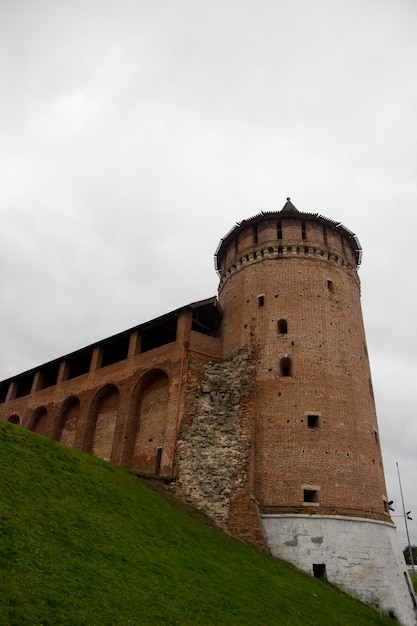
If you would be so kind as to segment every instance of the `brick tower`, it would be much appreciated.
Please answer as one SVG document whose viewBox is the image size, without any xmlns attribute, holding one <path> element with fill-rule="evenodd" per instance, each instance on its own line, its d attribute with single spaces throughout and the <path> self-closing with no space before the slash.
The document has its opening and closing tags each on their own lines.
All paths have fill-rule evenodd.
<svg viewBox="0 0 417 626">
<path fill-rule="evenodd" d="M 320 215 L 300 212 L 288 199 L 282 211 L 262 213 L 239 223 L 222 239 L 216 252 L 215 261 L 220 280 L 218 299 L 222 309 L 223 359 L 229 359 L 243 352 L 252 354 L 255 361 L 255 400 L 253 460 L 253 496 L 258 505 L 267 544 L 272 553 L 319 577 L 324 577 L 365 601 L 395 612 L 403 623 L 414 623 L 413 599 L 388 508 L 377 422 L 360 300 L 360 284 L 357 272 L 361 257 L 361 248 L 355 235 L 341 224 Z"/>
</svg>

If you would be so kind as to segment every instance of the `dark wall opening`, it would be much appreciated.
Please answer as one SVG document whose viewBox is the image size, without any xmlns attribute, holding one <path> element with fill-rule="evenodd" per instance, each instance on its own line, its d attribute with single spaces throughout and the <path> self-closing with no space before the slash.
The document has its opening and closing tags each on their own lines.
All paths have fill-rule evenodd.
<svg viewBox="0 0 417 626">
<path fill-rule="evenodd" d="M 58 378 L 60 364 L 58 363 L 43 367 L 41 373 L 40 389 L 44 389 L 56 385 Z"/>
<path fill-rule="evenodd" d="M 170 343 L 175 342 L 176 338 L 177 324 L 177 318 L 174 318 L 161 324 L 144 329 L 142 335 L 142 342 L 141 351 L 142 353 L 167 344 Z"/>
<path fill-rule="evenodd" d="M 9 385 L 8 383 L 0 386 L 0 403 L 4 403 L 6 400 L 9 387 Z"/>
<path fill-rule="evenodd" d="M 322 580 L 327 580 L 326 569 L 326 565 L 324 564 L 313 564 L 313 576 Z"/>
<path fill-rule="evenodd" d="M 92 350 L 89 350 L 72 357 L 68 358 L 68 370 L 67 379 L 69 380 L 89 372 L 92 356 Z"/>
<path fill-rule="evenodd" d="M 126 335 L 116 339 L 109 342 L 110 343 L 103 344 L 102 348 L 103 352 L 102 357 L 102 367 L 104 367 L 121 361 L 127 359 L 129 346 L 129 342 L 130 336 Z"/>
<path fill-rule="evenodd" d="M 30 394 L 32 386 L 33 380 L 33 374 L 29 374 L 15 380 L 16 385 L 17 387 L 16 391 L 15 398 L 19 398 Z"/>
</svg>

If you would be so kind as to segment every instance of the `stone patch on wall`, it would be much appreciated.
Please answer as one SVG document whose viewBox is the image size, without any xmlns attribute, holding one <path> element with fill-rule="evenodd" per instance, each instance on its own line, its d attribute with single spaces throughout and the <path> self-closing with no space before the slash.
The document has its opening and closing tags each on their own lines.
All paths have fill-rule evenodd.
<svg viewBox="0 0 417 626">
<path fill-rule="evenodd" d="M 245 390 L 247 358 L 240 355 L 227 362 L 221 363 L 209 362 L 204 368 L 204 378 L 198 393 L 195 413 L 184 420 L 178 437 L 177 450 L 177 461 L 178 475 L 176 487 L 180 494 L 195 506 L 202 509 L 220 524 L 224 525 L 228 519 L 235 472 L 246 452 L 246 446 L 242 446 L 239 413 L 242 396 Z"/>
</svg>

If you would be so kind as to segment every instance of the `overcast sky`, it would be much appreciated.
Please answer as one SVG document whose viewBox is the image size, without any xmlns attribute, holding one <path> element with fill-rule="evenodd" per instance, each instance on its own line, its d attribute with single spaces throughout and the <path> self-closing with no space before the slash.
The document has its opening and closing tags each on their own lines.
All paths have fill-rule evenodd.
<svg viewBox="0 0 417 626">
<path fill-rule="evenodd" d="M 358 236 L 364 251 L 361 270 L 362 298 L 389 498 L 394 499 L 395 516 L 402 513 L 396 465 L 399 461 L 406 508 L 412 510 L 411 542 L 417 545 L 417 296 L 416 292 L 417 226 L 417 4 L 415 0 L 99 0 L 0 0 L 0 261 L 2 272 L 0 287 L 0 381 L 26 370 L 189 303 L 215 295 L 218 286 L 212 258 L 219 241 L 236 222 L 264 210 L 281 210 L 288 195 L 300 211 L 321 213 L 344 224 Z M 398 520 L 400 543 L 406 544 L 403 518 Z"/>
</svg>

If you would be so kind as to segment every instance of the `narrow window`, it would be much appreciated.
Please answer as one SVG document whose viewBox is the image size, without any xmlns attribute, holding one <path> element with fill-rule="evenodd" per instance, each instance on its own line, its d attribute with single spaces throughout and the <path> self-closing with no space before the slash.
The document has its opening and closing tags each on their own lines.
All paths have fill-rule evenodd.
<svg viewBox="0 0 417 626">
<path fill-rule="evenodd" d="M 287 334 L 287 321 L 284 319 L 280 319 L 278 322 L 278 330 L 279 334 Z"/>
<path fill-rule="evenodd" d="M 279 221 L 277 223 L 277 239 L 280 240 L 282 239 L 282 223 L 283 222 Z"/>
<path fill-rule="evenodd" d="M 155 468 L 155 475 L 157 475 L 157 477 L 160 473 L 160 471 L 162 452 L 162 447 L 158 447 L 157 450 L 157 454 Z"/>
<path fill-rule="evenodd" d="M 334 291 L 334 285 L 333 280 L 329 279 L 327 279 L 327 286 L 329 291 L 332 292 Z"/>
<path fill-rule="evenodd" d="M 304 489 L 304 502 L 305 504 L 318 503 L 318 491 L 319 490 L 311 488 L 313 489 Z"/>
<path fill-rule="evenodd" d="M 327 245 L 328 241 L 327 234 L 327 230 L 326 226 L 323 226 L 323 232 L 324 244 Z"/>
<path fill-rule="evenodd" d="M 290 377 L 292 374 L 292 363 L 290 358 L 288 357 L 282 357 L 280 361 L 280 375 L 284 377 Z"/>
<path fill-rule="evenodd" d="M 303 221 L 301 224 L 302 235 L 302 239 L 305 240 L 306 240 L 306 222 Z"/>
<path fill-rule="evenodd" d="M 379 444 L 379 438 L 378 433 L 374 428 L 373 434 L 374 434 L 375 442 L 378 446 Z"/>
<path fill-rule="evenodd" d="M 258 307 L 260 308 L 264 306 L 264 295 L 259 295 L 258 298 Z"/>
<path fill-rule="evenodd" d="M 257 226 L 254 226 L 253 229 L 253 243 L 256 244 L 258 243 L 258 230 Z"/>
<path fill-rule="evenodd" d="M 313 564 L 313 576 L 319 579 L 323 580 L 327 580 L 326 569 L 326 565 L 324 564 Z"/>
<path fill-rule="evenodd" d="M 307 416 L 307 424 L 309 428 L 318 428 L 319 426 L 319 417 L 320 416 L 311 414 Z"/>
</svg>

